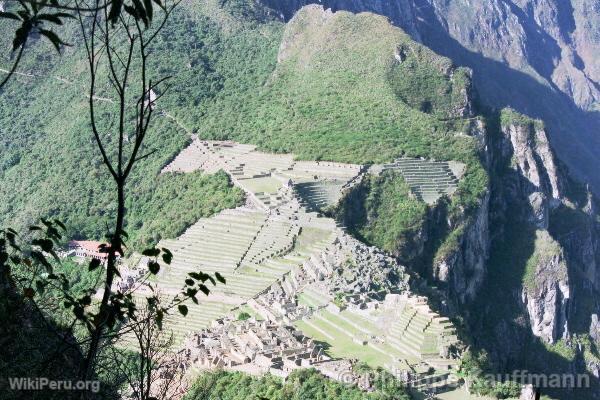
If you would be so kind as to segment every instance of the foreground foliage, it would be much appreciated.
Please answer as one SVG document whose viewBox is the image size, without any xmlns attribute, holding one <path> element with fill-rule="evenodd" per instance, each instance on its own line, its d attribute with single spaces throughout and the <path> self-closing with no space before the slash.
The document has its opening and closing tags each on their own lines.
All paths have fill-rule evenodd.
<svg viewBox="0 0 600 400">
<path fill-rule="evenodd" d="M 409 400 L 410 398 L 400 383 L 384 372 L 380 370 L 379 378 L 374 381 L 375 391 L 366 393 L 353 386 L 345 385 L 326 378 L 314 369 L 301 369 L 294 371 L 285 381 L 271 375 L 266 375 L 259 378 L 250 376 L 239 372 L 230 372 L 222 371 L 203 374 L 194 384 L 185 397 L 185 400 L 248 400 L 252 399 L 281 400 L 386 400 Z M 386 379 L 381 379 L 384 375 Z"/>
</svg>

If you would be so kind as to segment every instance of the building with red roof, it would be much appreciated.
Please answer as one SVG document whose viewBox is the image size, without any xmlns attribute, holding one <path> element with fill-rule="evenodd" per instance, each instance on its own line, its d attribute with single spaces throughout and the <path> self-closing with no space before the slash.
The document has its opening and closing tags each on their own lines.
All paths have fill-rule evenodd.
<svg viewBox="0 0 600 400">
<path fill-rule="evenodd" d="M 106 261 L 108 258 L 108 253 L 102 252 L 100 247 L 103 243 L 96 241 L 78 241 L 74 240 L 69 242 L 69 249 L 74 252 L 75 255 L 84 258 L 92 258 L 97 259 L 101 261 Z"/>
</svg>

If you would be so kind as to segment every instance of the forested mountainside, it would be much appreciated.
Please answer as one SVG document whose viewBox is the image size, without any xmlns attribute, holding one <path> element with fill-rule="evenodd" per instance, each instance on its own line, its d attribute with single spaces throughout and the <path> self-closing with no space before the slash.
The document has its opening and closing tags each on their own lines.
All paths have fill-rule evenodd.
<svg viewBox="0 0 600 400">
<path fill-rule="evenodd" d="M 461 162 L 467 166 L 456 193 L 430 206 L 414 198 L 399 175 L 365 176 L 331 213 L 358 237 L 393 254 L 415 275 L 427 282 L 421 289 L 439 309 L 453 316 L 461 328 L 461 338 L 471 346 L 469 373 L 500 372 L 522 369 L 557 372 L 590 371 L 597 381 L 600 371 L 598 305 L 600 250 L 598 202 L 578 178 L 594 179 L 597 138 L 592 136 L 598 92 L 596 6 L 590 2 L 576 2 L 565 10 L 565 2 L 479 2 L 467 8 L 463 2 L 389 1 L 323 2 L 337 9 L 384 14 L 334 12 L 317 5 L 300 8 L 306 1 L 183 1 L 156 44 L 155 73 L 173 75 L 172 87 L 158 103 L 159 112 L 148 141 L 155 154 L 139 165 L 129 202 L 128 228 L 137 245 L 174 237 L 199 218 L 242 203 L 242 195 L 223 174 L 158 174 L 188 142 L 191 131 L 206 139 L 231 139 L 275 152 L 292 152 L 304 159 L 371 164 L 391 162 L 402 156 Z M 76 238 L 101 238 L 111 199 L 88 130 L 85 108 L 85 75 L 75 28 L 67 39 L 72 44 L 59 59 L 44 42 L 35 43 L 15 79 L 0 93 L 0 223 L 21 229 L 41 216 L 62 218 Z M 587 392 L 554 393 L 558 398 L 595 398 L 598 386 Z M 10 26 L 1 25 L 0 41 L 7 46 Z"/>
<path fill-rule="evenodd" d="M 600 3 L 594 0 L 503 1 L 425 0 L 325 0 L 318 3 L 335 10 L 348 10 L 354 12 L 368 11 L 388 16 L 393 23 L 401 27 L 415 39 L 442 55 L 449 57 L 458 65 L 467 66 L 473 70 L 473 78 L 483 103 L 499 108 L 509 107 L 533 117 L 543 119 L 550 128 L 550 135 L 558 153 L 576 175 L 595 186 L 596 193 L 600 192 L 600 179 L 595 172 L 598 167 L 595 155 L 600 151 L 600 140 L 597 134 L 600 126 L 600 63 L 597 56 L 600 51 Z M 314 2 L 309 0 L 262 0 L 285 18 L 289 18 L 303 5 Z"/>
<path fill-rule="evenodd" d="M 486 187 L 486 177 L 477 155 L 478 139 L 455 134 L 477 130 L 477 123 L 461 118 L 472 116 L 468 99 L 471 79 L 467 70 L 454 69 L 448 60 L 439 57 L 385 22 L 385 17 L 365 16 L 355 18 L 348 14 L 337 14 L 331 24 L 313 27 L 332 39 L 325 48 L 312 33 L 288 31 L 283 35 L 283 23 L 266 15 L 266 10 L 251 2 L 229 2 L 222 8 L 215 1 L 199 4 L 183 3 L 157 44 L 157 51 L 165 54 L 164 59 L 155 59 L 154 71 L 175 76 L 171 88 L 161 100 L 159 107 L 166 114 L 156 120 L 151 149 L 160 151 L 139 169 L 140 187 L 159 188 L 150 196 L 157 196 L 162 190 L 159 185 L 171 185 L 171 196 L 182 195 L 181 183 L 166 183 L 170 179 L 191 179 L 179 176 L 174 178 L 157 176 L 158 171 L 185 145 L 188 132 L 198 132 L 203 138 L 230 139 L 257 144 L 270 151 L 293 152 L 303 158 L 362 163 L 385 162 L 401 155 L 462 161 L 469 165 L 454 207 L 475 208 Z M 99 158 L 91 153 L 91 137 L 85 132 L 84 93 L 85 78 L 76 63 L 82 48 L 68 48 L 59 63 L 51 58 L 41 68 L 33 57 L 21 68 L 38 77 L 19 76 L 4 92 L 4 141 L 2 181 L 20 189 L 2 192 L 5 222 L 14 221 L 21 227 L 32 221 L 32 216 L 45 214 L 63 217 L 80 237 L 101 237 L 103 224 L 101 216 L 110 200 L 92 172 L 100 170 Z M 352 37 L 353 46 L 336 39 L 335 29 L 342 29 L 351 34 L 354 24 L 379 32 L 385 40 L 375 44 L 372 36 L 364 38 L 359 29 Z M 148 207 L 137 212 L 134 205 L 143 203 L 135 197 L 131 200 L 133 215 L 147 214 L 154 220 L 161 209 Z M 36 126 L 36 113 L 55 115 L 56 121 Z M 211 205 L 219 200 L 207 200 L 207 205 L 195 204 L 194 208 L 205 208 L 196 217 L 218 209 Z M 395 53 L 406 59 L 405 63 L 391 64 L 388 58 Z M 150 222 L 131 217 L 132 226 L 141 227 Z M 99 195 L 98 213 L 87 201 Z M 50 159 L 54 147 L 62 160 Z M 94 169 L 77 168 L 81 161 Z M 170 206 L 167 202 L 156 200 L 152 204 Z M 88 152 L 85 157 L 76 153 L 76 148 Z M 31 168 L 35 162 L 45 164 L 43 168 Z M 86 212 L 90 214 L 86 224 L 81 221 Z M 420 84 L 428 85 L 426 92 L 421 90 Z M 61 81 L 67 75 L 72 84 Z M 151 230 L 155 240 L 161 235 Z M 181 38 L 172 44 L 171 37 Z M 66 120 L 68 124 L 55 129 Z M 74 33 L 71 41 L 78 42 Z"/>
</svg>

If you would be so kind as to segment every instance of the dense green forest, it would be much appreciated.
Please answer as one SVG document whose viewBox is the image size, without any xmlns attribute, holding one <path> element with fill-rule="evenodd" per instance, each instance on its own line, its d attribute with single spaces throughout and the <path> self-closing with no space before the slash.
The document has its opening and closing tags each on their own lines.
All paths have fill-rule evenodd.
<svg viewBox="0 0 600 400">
<path fill-rule="evenodd" d="M 355 236 L 359 237 L 367 243 L 377 246 L 391 253 L 396 253 L 402 262 L 410 261 L 410 255 L 413 251 L 413 241 L 419 239 L 419 234 L 427 217 L 428 205 L 410 195 L 410 189 L 399 172 L 391 170 L 385 172 L 380 176 L 370 176 L 361 183 L 336 210 L 337 218 L 347 226 Z"/>
<path fill-rule="evenodd" d="M 450 117 L 462 106 L 469 83 L 467 72 L 459 70 L 450 77 L 442 72 L 450 66 L 449 61 L 424 48 L 377 16 L 340 13 L 332 23 L 318 27 L 319 35 L 308 34 L 303 27 L 314 23 L 311 13 L 300 16 L 287 27 L 255 2 L 239 0 L 224 2 L 183 2 L 156 41 L 150 69 L 155 76 L 171 75 L 170 88 L 160 100 L 157 108 L 178 121 L 157 114 L 147 141 L 149 149 L 157 152 L 139 164 L 130 184 L 128 227 L 138 245 L 177 234 L 197 218 L 239 203 L 240 194 L 227 186 L 222 176 L 157 176 L 160 169 L 188 143 L 188 136 L 181 125 L 205 138 L 230 139 L 256 144 L 269 151 L 293 152 L 303 159 L 322 159 L 357 163 L 384 162 L 403 155 L 462 161 L 469 166 L 453 202 L 457 210 L 475 209 L 488 181 L 477 155 L 477 141 L 463 134 L 467 128 L 465 120 Z M 86 78 L 82 50 L 79 46 L 65 48 L 61 57 L 53 53 L 48 44 L 40 41 L 32 45 L 20 71 L 40 76 L 19 76 L 5 88 L 0 106 L 0 185 L 0 224 L 23 228 L 42 215 L 64 219 L 75 237 L 101 238 L 114 203 L 110 185 L 91 136 L 86 108 Z M 7 45 L 9 26 L 0 27 L 1 45 Z M 76 28 L 68 31 L 67 42 L 80 43 Z M 423 97 L 422 84 L 427 86 L 436 99 Z M 394 52 L 404 61 L 394 63 Z M 376 231 L 364 236 L 379 236 Z M 315 40 L 323 35 L 327 40 Z"/>
<path fill-rule="evenodd" d="M 401 384 L 389 374 L 379 370 L 373 382 L 374 390 L 368 394 L 354 386 L 346 385 L 326 378 L 314 369 L 302 369 L 294 371 L 285 381 L 271 375 L 266 375 L 258 378 L 237 372 L 228 372 L 222 371 L 204 374 L 196 381 L 185 397 L 185 400 L 253 400 L 263 399 L 268 400 L 391 400 L 410 400 L 409 396 Z"/>
<path fill-rule="evenodd" d="M 106 224 L 114 211 L 116 194 L 92 137 L 87 107 L 86 90 L 87 79 L 83 51 L 79 46 L 67 47 L 59 58 L 47 42 L 37 41 L 30 49 L 19 70 L 34 76 L 17 75 L 3 90 L 0 109 L 0 225 L 13 226 L 21 230 L 37 221 L 40 216 L 58 218 L 67 223 L 71 237 L 101 239 L 106 233 Z M 156 153 L 140 162 L 131 179 L 128 201 L 127 227 L 134 247 L 155 242 L 164 236 L 173 237 L 199 218 L 239 205 L 244 197 L 239 190 L 232 187 L 224 174 L 207 176 L 197 173 L 188 175 L 174 174 L 159 175 L 160 170 L 190 141 L 188 133 L 162 112 L 193 116 L 197 105 L 223 88 L 225 79 L 236 74 L 237 89 L 255 85 L 254 77 L 242 72 L 248 66 L 231 69 L 232 61 L 227 61 L 232 52 L 253 51 L 252 46 L 258 40 L 243 42 L 223 31 L 227 28 L 203 14 L 194 20 L 192 11 L 183 7 L 172 19 L 156 44 L 157 57 L 152 58 L 155 76 L 173 75 L 170 90 L 154 120 L 147 142 L 148 151 Z M 7 23 L 0 26 L 1 44 L 7 49 L 12 27 Z M 75 27 L 66 31 L 66 41 L 77 44 L 79 40 Z M 110 115 L 101 115 L 101 129 L 110 126 Z M 239 37 L 243 38 L 249 28 L 240 28 Z"/>
</svg>

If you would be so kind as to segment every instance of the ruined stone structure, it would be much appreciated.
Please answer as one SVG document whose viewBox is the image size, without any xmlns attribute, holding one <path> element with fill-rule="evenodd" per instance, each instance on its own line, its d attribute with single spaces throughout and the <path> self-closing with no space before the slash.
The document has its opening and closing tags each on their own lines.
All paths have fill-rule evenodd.
<svg viewBox="0 0 600 400">
<path fill-rule="evenodd" d="M 211 294 L 186 317 L 170 316 L 165 325 L 174 330 L 186 368 L 224 368 L 254 373 L 270 372 L 283 377 L 296 368 L 311 366 L 336 379 L 353 375 L 351 365 L 337 346 L 358 346 L 367 357 L 381 358 L 380 366 L 405 375 L 424 376 L 434 369 L 438 378 L 445 382 L 456 365 L 453 349 L 458 343 L 452 324 L 446 319 L 432 312 L 424 298 L 412 296 L 409 289 L 409 276 L 397 261 L 375 247 L 370 247 L 348 235 L 334 220 L 324 217 L 321 212 L 339 201 L 344 191 L 360 181 L 367 171 L 380 173 L 387 169 L 400 169 L 416 195 L 429 202 L 452 192 L 461 173 L 460 166 L 416 160 L 399 161 L 386 166 L 365 167 L 328 162 L 295 161 L 292 155 L 277 155 L 261 153 L 253 146 L 224 141 L 203 141 L 194 136 L 192 143 L 163 169 L 163 173 L 202 170 L 210 174 L 223 169 L 247 195 L 247 205 L 233 210 L 226 210 L 211 218 L 201 219 L 176 240 L 164 240 L 158 245 L 170 249 L 174 255 L 173 264 L 157 277 L 156 288 L 165 294 L 176 293 L 188 273 L 195 271 L 220 272 L 227 280 L 226 286 L 211 287 Z M 418 180 L 431 173 L 438 174 L 440 187 L 430 193 Z M 312 339 L 328 342 L 332 346 L 330 359 Z M 242 313 L 251 315 L 250 319 L 237 320 Z"/>
<path fill-rule="evenodd" d="M 295 328 L 265 321 L 257 321 L 253 319 L 245 321 L 217 320 L 207 329 L 193 334 L 186 339 L 183 352 L 191 365 L 200 368 L 232 368 L 242 366 L 253 368 L 255 372 L 269 372 L 275 369 L 274 374 L 285 375 L 299 367 L 308 367 L 327 358 L 323 353 L 322 348 Z"/>
</svg>

